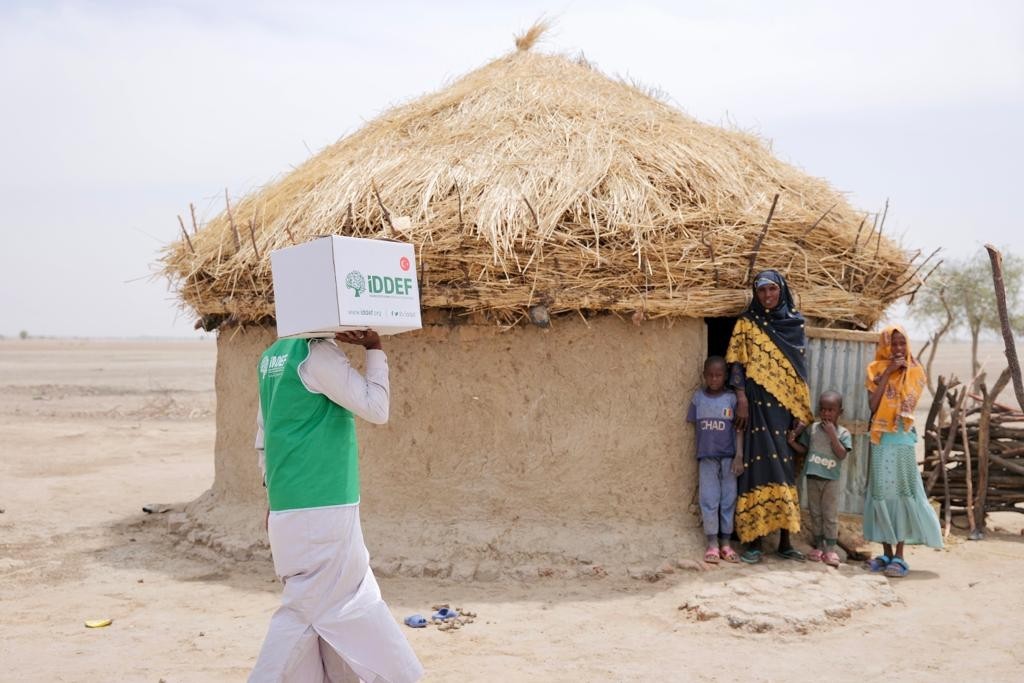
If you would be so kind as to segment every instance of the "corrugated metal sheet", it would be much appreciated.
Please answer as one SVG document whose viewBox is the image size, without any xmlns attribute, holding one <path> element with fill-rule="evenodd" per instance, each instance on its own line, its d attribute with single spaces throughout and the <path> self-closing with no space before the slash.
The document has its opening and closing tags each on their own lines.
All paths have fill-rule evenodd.
<svg viewBox="0 0 1024 683">
<path fill-rule="evenodd" d="M 854 449 L 843 463 L 840 480 L 840 512 L 862 514 L 867 481 L 868 454 L 870 443 L 868 428 L 870 416 L 867 392 L 863 389 L 867 365 L 873 360 L 878 337 L 876 333 L 808 328 L 807 371 L 812 404 L 816 409 L 818 396 L 825 390 L 836 390 L 844 396 L 844 414 L 840 422 L 852 432 Z"/>
</svg>

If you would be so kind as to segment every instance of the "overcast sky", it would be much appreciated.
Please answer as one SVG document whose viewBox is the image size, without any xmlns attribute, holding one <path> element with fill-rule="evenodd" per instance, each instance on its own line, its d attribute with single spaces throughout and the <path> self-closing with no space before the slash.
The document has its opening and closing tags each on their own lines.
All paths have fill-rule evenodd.
<svg viewBox="0 0 1024 683">
<path fill-rule="evenodd" d="M 639 80 L 664 92 L 678 107 L 703 121 L 739 127 L 771 140 L 775 154 L 844 190 L 859 209 L 876 210 L 890 197 L 888 229 L 912 249 L 945 248 L 947 258 L 975 253 L 987 240 L 1024 255 L 1019 201 L 1024 149 L 1024 2 L 730 2 L 442 2 L 405 3 L 289 2 L 4 2 L 0 7 L 0 151 L 0 335 L 198 336 L 164 281 L 153 276 L 160 249 L 179 234 L 175 216 L 194 201 L 205 219 L 220 211 L 224 187 L 237 197 L 272 179 L 391 106 L 435 89 L 512 49 L 512 36 L 543 14 L 557 23 L 539 49 L 584 54 L 606 73 Z"/>
</svg>

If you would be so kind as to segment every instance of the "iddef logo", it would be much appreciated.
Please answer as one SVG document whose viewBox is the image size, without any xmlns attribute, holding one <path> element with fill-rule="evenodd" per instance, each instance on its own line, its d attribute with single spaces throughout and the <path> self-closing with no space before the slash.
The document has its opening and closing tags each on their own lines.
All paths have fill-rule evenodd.
<svg viewBox="0 0 1024 683">
<path fill-rule="evenodd" d="M 413 282 L 411 278 L 394 278 L 386 276 L 371 275 L 367 277 L 368 291 L 372 294 L 397 295 L 410 295 Z"/>
</svg>

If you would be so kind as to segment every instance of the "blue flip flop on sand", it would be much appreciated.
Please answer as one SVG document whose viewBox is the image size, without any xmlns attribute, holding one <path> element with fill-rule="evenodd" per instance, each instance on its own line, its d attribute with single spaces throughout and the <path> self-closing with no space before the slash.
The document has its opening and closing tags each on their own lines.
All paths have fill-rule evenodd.
<svg viewBox="0 0 1024 683">
<path fill-rule="evenodd" d="M 404 618 L 404 624 L 412 628 L 424 628 L 428 623 L 427 619 L 418 614 L 415 614 Z"/>
<path fill-rule="evenodd" d="M 455 610 L 445 607 L 439 610 L 432 615 L 432 619 L 439 619 L 445 621 L 459 617 L 459 613 Z"/>
</svg>

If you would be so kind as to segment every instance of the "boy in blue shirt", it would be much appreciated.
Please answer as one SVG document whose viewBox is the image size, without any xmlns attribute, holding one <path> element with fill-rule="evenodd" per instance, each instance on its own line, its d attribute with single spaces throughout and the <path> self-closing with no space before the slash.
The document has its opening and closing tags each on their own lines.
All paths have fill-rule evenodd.
<svg viewBox="0 0 1024 683">
<path fill-rule="evenodd" d="M 852 438 L 849 431 L 837 423 L 843 411 L 843 396 L 838 392 L 829 390 L 819 396 L 818 420 L 805 429 L 802 425 L 787 434 L 787 440 L 795 452 L 806 455 L 803 473 L 806 479 L 807 500 L 815 548 L 808 555 L 809 560 L 822 562 L 837 568 L 841 562 L 836 550 L 838 534 L 838 513 L 840 465 L 852 448 Z"/>
<path fill-rule="evenodd" d="M 738 555 L 730 546 L 737 495 L 736 480 L 743 468 L 742 457 L 736 457 L 736 434 L 733 425 L 736 402 L 735 392 L 725 390 L 726 362 L 721 356 L 711 356 L 705 361 L 703 373 L 704 386 L 693 395 L 687 414 L 687 421 L 695 424 L 699 475 L 699 502 L 707 546 L 704 561 L 716 564 L 721 558 L 730 563 L 738 561 Z"/>
</svg>

